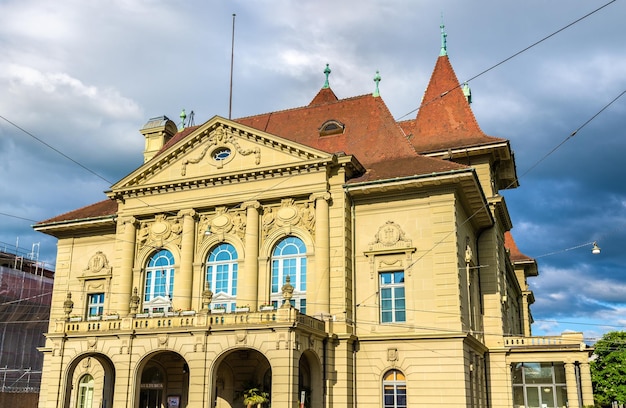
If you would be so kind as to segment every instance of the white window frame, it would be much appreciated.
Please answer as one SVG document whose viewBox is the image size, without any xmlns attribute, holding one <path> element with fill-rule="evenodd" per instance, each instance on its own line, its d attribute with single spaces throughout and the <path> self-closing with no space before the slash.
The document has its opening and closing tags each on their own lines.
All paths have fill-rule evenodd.
<svg viewBox="0 0 626 408">
<path fill-rule="evenodd" d="M 216 307 L 223 308 L 231 312 L 235 310 L 237 297 L 238 258 L 238 254 L 234 246 L 228 243 L 222 243 L 211 250 L 207 259 L 207 265 L 206 269 L 205 280 L 210 283 L 211 290 L 213 291 L 213 296 L 211 304 L 211 309 L 215 309 Z M 218 280 L 224 273 L 226 276 L 226 286 L 225 291 L 222 285 L 218 285 Z M 218 259 L 225 255 L 229 258 L 227 259 Z"/>
<path fill-rule="evenodd" d="M 290 276 L 290 283 L 294 288 L 291 304 L 304 314 L 306 313 L 306 284 L 307 266 L 306 245 L 300 238 L 293 236 L 288 236 L 277 243 L 273 250 L 270 264 L 271 266 L 271 279 L 270 283 L 271 291 L 270 301 L 276 306 L 280 306 L 283 302 L 283 298 L 282 287 L 285 283 L 287 274 Z M 296 253 L 288 253 L 294 248 Z"/>
<path fill-rule="evenodd" d="M 173 295 L 175 274 L 174 261 L 174 257 L 170 250 L 162 249 L 152 255 L 148 261 L 145 273 L 144 286 L 143 307 L 143 311 L 151 313 L 169 311 L 171 308 Z M 156 295 L 157 286 L 162 285 L 165 288 Z M 157 275 L 161 275 L 161 279 L 157 279 Z M 165 260 L 165 264 L 160 263 Z"/>
</svg>

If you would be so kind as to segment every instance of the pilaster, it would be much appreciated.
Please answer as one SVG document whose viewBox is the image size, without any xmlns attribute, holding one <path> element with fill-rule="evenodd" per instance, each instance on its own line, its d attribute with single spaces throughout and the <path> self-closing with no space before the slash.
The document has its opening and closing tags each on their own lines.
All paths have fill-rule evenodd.
<svg viewBox="0 0 626 408">
<path fill-rule="evenodd" d="M 118 220 L 118 235 L 121 235 L 120 250 L 120 271 L 118 275 L 119 279 L 118 284 L 112 295 L 116 297 L 117 310 L 123 315 L 128 315 L 130 308 L 130 300 L 132 292 L 133 278 L 133 270 L 135 254 L 136 240 L 136 230 L 137 220 L 133 217 L 120 217 Z"/>
<path fill-rule="evenodd" d="M 183 220 L 181 247 L 181 258 L 179 272 L 174 287 L 174 297 L 173 301 L 176 308 L 187 310 L 191 308 L 193 268 L 195 241 L 195 230 L 196 212 L 192 209 L 181 210 L 178 214 Z"/>
<path fill-rule="evenodd" d="M 330 258 L 329 201 L 331 197 L 330 193 L 326 192 L 312 194 L 311 199 L 315 200 L 315 217 L 316 221 L 315 226 L 315 274 L 310 281 L 314 284 L 307 287 L 316 290 L 314 291 L 310 290 L 307 296 L 315 291 L 316 297 L 310 309 L 312 315 L 318 315 L 330 312 Z"/>
<path fill-rule="evenodd" d="M 575 368 L 574 364 L 570 362 L 565 362 L 565 372 L 567 392 L 568 406 L 570 408 L 580 408 L 578 397 L 578 389 L 575 372 Z"/>
<path fill-rule="evenodd" d="M 253 311 L 258 308 L 258 275 L 257 270 L 259 251 L 259 213 L 260 203 L 256 201 L 251 201 L 242 203 L 241 208 L 246 210 L 246 224 L 244 244 L 245 246 L 245 260 L 244 267 L 238 278 L 238 298 L 238 302 L 245 304 L 249 304 Z"/>
</svg>

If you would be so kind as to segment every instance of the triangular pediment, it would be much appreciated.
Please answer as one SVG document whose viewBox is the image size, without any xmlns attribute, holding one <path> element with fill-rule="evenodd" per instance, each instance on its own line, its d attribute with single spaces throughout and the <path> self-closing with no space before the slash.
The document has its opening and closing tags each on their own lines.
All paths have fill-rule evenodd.
<svg viewBox="0 0 626 408">
<path fill-rule="evenodd" d="M 112 186 L 110 195 L 117 195 L 116 192 L 129 191 L 137 189 L 156 188 L 163 185 L 203 183 L 209 180 L 219 178 L 235 178 L 261 172 L 273 172 L 326 162 L 333 159 L 333 155 L 322 151 L 299 144 L 220 117 L 216 116 L 165 150 L 160 152 L 152 159 Z"/>
</svg>

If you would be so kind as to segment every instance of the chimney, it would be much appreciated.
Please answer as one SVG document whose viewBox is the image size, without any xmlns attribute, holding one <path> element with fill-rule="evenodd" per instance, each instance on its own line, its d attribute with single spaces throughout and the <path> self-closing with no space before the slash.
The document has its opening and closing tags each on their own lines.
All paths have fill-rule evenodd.
<svg viewBox="0 0 626 408">
<path fill-rule="evenodd" d="M 162 148 L 177 132 L 177 127 L 175 123 L 165 116 L 160 116 L 158 117 L 150 118 L 140 131 L 145 138 L 144 163 L 153 158 Z"/>
</svg>

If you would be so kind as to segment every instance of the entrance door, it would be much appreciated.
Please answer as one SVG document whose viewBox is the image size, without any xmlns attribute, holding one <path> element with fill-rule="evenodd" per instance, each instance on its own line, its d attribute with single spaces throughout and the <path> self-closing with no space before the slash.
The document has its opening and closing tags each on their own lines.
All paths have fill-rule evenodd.
<svg viewBox="0 0 626 408">
<path fill-rule="evenodd" d="M 144 388 L 142 384 L 142 388 L 140 392 L 140 399 L 139 408 L 164 408 L 162 404 L 162 399 L 163 395 L 162 388 Z"/>
</svg>

